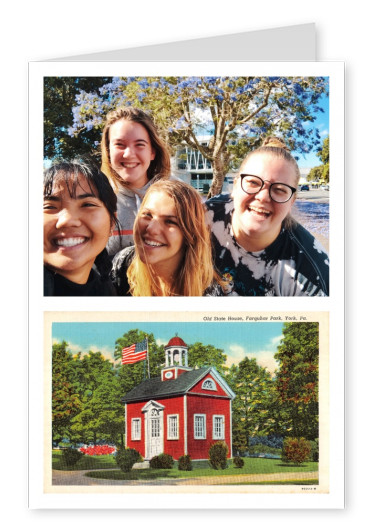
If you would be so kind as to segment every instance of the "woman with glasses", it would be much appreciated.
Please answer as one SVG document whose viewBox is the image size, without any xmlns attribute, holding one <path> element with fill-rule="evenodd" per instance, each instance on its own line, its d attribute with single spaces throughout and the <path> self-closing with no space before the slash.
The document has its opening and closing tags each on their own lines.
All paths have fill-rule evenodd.
<svg viewBox="0 0 376 531">
<path fill-rule="evenodd" d="M 245 158 L 235 179 L 231 196 L 221 195 L 207 201 L 215 251 L 215 265 L 228 285 L 228 295 L 259 296 L 328 296 L 329 263 L 328 256 L 318 241 L 291 217 L 291 209 L 295 200 L 300 173 L 296 161 L 282 142 L 274 137 L 268 137 L 260 148 L 253 151 Z"/>
</svg>

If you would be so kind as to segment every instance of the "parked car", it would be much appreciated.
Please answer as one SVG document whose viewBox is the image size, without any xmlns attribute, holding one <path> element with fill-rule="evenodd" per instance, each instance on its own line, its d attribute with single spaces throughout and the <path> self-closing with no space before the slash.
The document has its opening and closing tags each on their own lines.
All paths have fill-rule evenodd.
<svg viewBox="0 0 376 531">
<path fill-rule="evenodd" d="M 300 191 L 309 191 L 309 185 L 306 184 L 301 186 Z"/>
</svg>

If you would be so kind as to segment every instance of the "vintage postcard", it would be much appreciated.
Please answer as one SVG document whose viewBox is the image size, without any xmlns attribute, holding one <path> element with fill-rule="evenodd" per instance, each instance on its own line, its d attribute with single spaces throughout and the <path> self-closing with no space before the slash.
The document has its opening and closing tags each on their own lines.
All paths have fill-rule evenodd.
<svg viewBox="0 0 376 531">
<path fill-rule="evenodd" d="M 44 493 L 59 495 L 92 493 L 168 495 L 174 493 L 189 495 L 251 494 L 330 495 L 329 411 L 329 321 L 327 312 L 292 313 L 198 312 L 183 313 L 157 312 L 116 313 L 46 312 L 44 353 Z M 209 496 L 209 506 L 216 500 Z M 250 497 L 248 507 L 254 506 Z M 125 500 L 123 507 L 131 507 Z"/>
</svg>

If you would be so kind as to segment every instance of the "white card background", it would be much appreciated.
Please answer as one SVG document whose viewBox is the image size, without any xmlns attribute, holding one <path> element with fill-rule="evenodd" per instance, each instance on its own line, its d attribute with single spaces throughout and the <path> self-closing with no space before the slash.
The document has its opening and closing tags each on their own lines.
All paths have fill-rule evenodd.
<svg viewBox="0 0 376 531">
<path fill-rule="evenodd" d="M 169 513 L 168 523 L 184 529 L 193 525 L 214 524 L 218 530 L 235 525 L 261 525 L 266 529 L 300 527 L 313 531 L 319 525 L 337 525 L 344 529 L 353 529 L 367 523 L 373 515 L 373 479 L 370 475 L 368 452 L 364 451 L 364 431 L 371 438 L 375 433 L 374 423 L 369 423 L 370 413 L 368 403 L 374 403 L 374 377 L 376 366 L 373 344 L 374 313 L 368 310 L 376 295 L 374 283 L 363 283 L 376 252 L 369 245 L 373 224 L 373 211 L 365 194 L 374 181 L 370 156 L 374 150 L 372 110 L 365 92 L 365 79 L 368 86 L 375 86 L 373 35 L 374 22 L 369 1 L 360 0 L 353 9 L 338 9 L 338 3 L 317 0 L 314 5 L 293 0 L 287 5 L 277 0 L 269 0 L 268 5 L 241 0 L 231 10 L 213 9 L 212 3 L 199 0 L 190 0 L 190 12 L 177 10 L 175 0 L 166 0 L 146 6 L 140 16 L 138 5 L 125 6 L 123 0 L 114 0 L 105 10 L 100 0 L 91 0 L 89 10 L 87 3 L 68 0 L 63 5 L 40 0 L 25 4 L 6 4 L 2 12 L 3 28 L 0 37 L 2 53 L 2 78 L 8 81 L 0 85 L 3 98 L 2 118 L 6 128 L 1 131 L 6 156 L 2 161 L 3 193 L 7 200 L 0 211 L 3 248 L 13 248 L 14 240 L 18 240 L 19 256 L 17 260 L 1 260 L 0 267 L 2 278 L 11 279 L 3 285 L 2 299 L 6 312 L 3 334 L 4 372 L 17 373 L 17 382 L 12 378 L 5 378 L 1 387 L 2 427 L 12 427 L 12 433 L 0 439 L 3 458 L 3 475 L 6 479 L 2 520 L 39 529 L 65 529 L 69 525 L 90 525 L 91 529 L 100 529 L 105 525 L 132 525 L 153 525 L 153 529 L 166 529 L 166 514 L 162 511 L 133 511 L 125 514 L 121 511 L 28 511 L 27 471 L 28 461 L 27 439 L 28 435 L 28 350 L 27 273 L 28 249 L 27 152 L 28 148 L 27 107 L 28 62 L 122 48 L 276 27 L 314 21 L 317 29 L 317 59 L 346 61 L 347 79 L 346 112 L 347 116 L 346 143 L 346 252 L 347 328 L 346 333 L 347 355 L 347 460 L 347 511 L 223 511 L 219 513 L 184 510 Z M 17 175 L 20 179 L 20 194 L 17 199 L 17 212 L 14 216 L 14 185 Z M 17 460 L 7 459 L 10 443 Z M 79 20 L 85 21 L 85 31 L 79 31 Z M 25 417 L 15 422 L 15 410 Z M 9 396 L 15 402 L 9 408 Z"/>
</svg>

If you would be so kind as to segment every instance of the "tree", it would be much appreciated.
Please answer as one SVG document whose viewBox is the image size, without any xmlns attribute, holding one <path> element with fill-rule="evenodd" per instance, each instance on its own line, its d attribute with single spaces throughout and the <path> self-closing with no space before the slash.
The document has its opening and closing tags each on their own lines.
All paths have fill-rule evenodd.
<svg viewBox="0 0 376 531">
<path fill-rule="evenodd" d="M 225 375 L 228 369 L 225 365 L 227 358 L 223 350 L 215 347 L 211 345 L 204 345 L 199 342 L 193 344 L 188 346 L 189 350 L 189 363 L 190 367 L 215 367 L 221 375 Z"/>
<path fill-rule="evenodd" d="M 264 368 L 258 365 L 256 359 L 245 357 L 238 366 L 232 365 L 228 379 L 230 385 L 236 394 L 236 397 L 233 402 L 233 445 L 236 450 L 244 451 L 248 446 L 248 440 L 250 436 L 263 436 L 273 432 L 275 421 L 270 411 L 270 404 L 274 384 L 270 373 Z"/>
<path fill-rule="evenodd" d="M 309 440 L 315 440 L 318 436 L 318 374 L 319 352 L 319 323 L 286 323 L 283 328 L 283 338 L 280 343 L 275 357 L 279 362 L 279 367 L 276 377 L 276 384 L 281 412 L 284 422 L 285 433 L 292 437 L 304 437 Z"/>
<path fill-rule="evenodd" d="M 315 127 L 306 127 L 305 123 L 314 123 L 316 114 L 323 111 L 319 104 L 321 96 L 327 93 L 327 79 L 320 77 L 205 77 L 116 77 L 96 90 L 79 89 L 75 95 L 76 103 L 72 108 L 73 119 L 68 132 L 73 138 L 93 132 L 98 143 L 106 114 L 118 106 L 133 105 L 150 111 L 164 138 L 172 148 L 187 145 L 197 150 L 211 163 L 213 170 L 213 179 L 208 197 L 220 193 L 226 174 L 231 167 L 236 167 L 245 154 L 259 145 L 262 138 L 271 134 L 281 135 L 292 150 L 306 153 L 319 144 L 319 133 Z M 210 135 L 210 140 L 205 143 L 199 141 L 202 134 Z"/>
<path fill-rule="evenodd" d="M 64 438 L 68 438 L 72 442 L 96 443 L 98 439 L 105 439 L 109 442 L 116 442 L 122 444 L 124 429 L 124 412 L 121 402 L 121 392 L 120 383 L 110 361 L 105 359 L 100 352 L 90 352 L 82 357 L 81 353 L 73 356 L 67 348 L 68 344 L 64 340 L 62 343 L 53 345 L 52 354 L 52 428 L 53 440 L 57 442 Z"/>
<path fill-rule="evenodd" d="M 96 444 L 98 439 L 105 439 L 109 442 L 121 442 L 124 431 L 124 412 L 121 403 L 121 391 L 119 382 L 111 362 L 105 359 L 100 352 L 90 352 L 84 356 L 78 355 L 75 361 L 75 385 L 81 397 L 81 406 L 80 411 L 71 421 L 71 430 L 72 438 L 83 442 Z"/>
<path fill-rule="evenodd" d="M 114 356 L 116 360 L 121 360 L 123 347 L 128 347 L 135 343 L 139 343 L 148 337 L 148 349 L 150 376 L 152 377 L 160 375 L 160 371 L 164 361 L 164 351 L 163 347 L 157 345 L 153 334 L 148 334 L 137 329 L 132 329 L 116 340 Z M 148 377 L 148 373 L 147 360 L 131 364 L 120 365 L 118 368 L 119 378 L 122 394 L 124 395 Z"/>
<path fill-rule="evenodd" d="M 93 131 L 89 128 L 78 137 L 75 137 L 68 134 L 68 128 L 72 120 L 72 108 L 76 102 L 76 96 L 80 90 L 91 91 L 96 90 L 112 78 L 84 77 L 79 78 L 69 77 L 44 77 L 44 158 L 53 160 L 52 159 L 64 157 L 70 157 L 92 153 L 95 149 L 98 138 L 97 132 Z"/>
<path fill-rule="evenodd" d="M 75 388 L 73 381 L 74 370 L 72 353 L 67 349 L 68 345 L 64 340 L 62 343 L 54 344 L 52 348 L 52 440 L 58 443 L 64 438 L 70 438 L 71 432 L 70 428 L 72 419 L 80 410 L 81 404 L 79 394 Z"/>
<path fill-rule="evenodd" d="M 330 176 L 329 167 L 329 136 L 324 139 L 324 140 L 321 148 L 317 151 L 317 154 L 322 163 L 322 165 L 312 168 L 307 176 L 307 180 L 312 181 L 319 181 L 321 180 L 327 183 L 329 182 L 329 174 Z"/>
<path fill-rule="evenodd" d="M 103 439 L 107 441 L 121 446 L 123 445 L 124 423 L 124 409 L 121 403 L 121 391 L 119 381 L 114 377 L 106 377 L 103 381 L 91 394 L 87 393 L 81 412 L 73 418 L 71 430 L 74 438 L 83 442 L 97 444 L 98 440 Z"/>
</svg>

